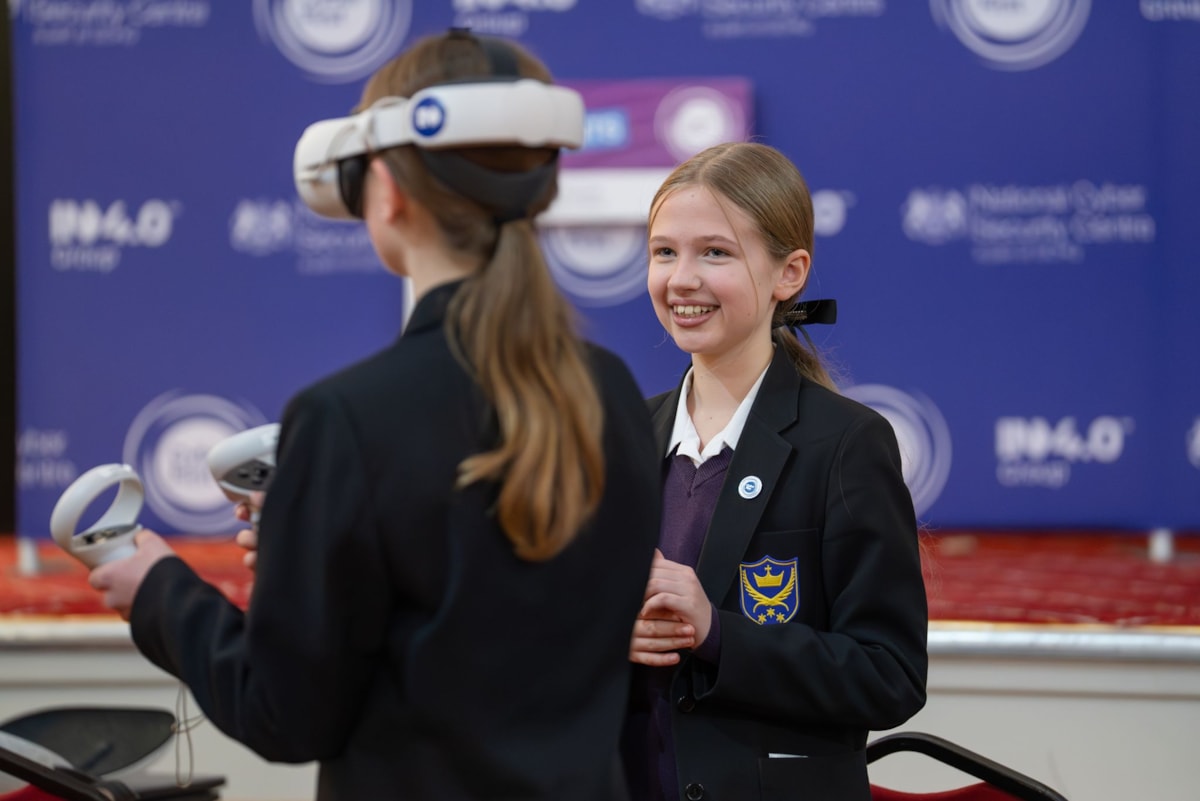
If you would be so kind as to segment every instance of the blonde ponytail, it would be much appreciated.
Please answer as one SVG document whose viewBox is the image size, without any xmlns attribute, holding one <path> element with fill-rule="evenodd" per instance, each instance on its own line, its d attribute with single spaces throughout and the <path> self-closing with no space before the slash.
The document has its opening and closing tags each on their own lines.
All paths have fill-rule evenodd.
<svg viewBox="0 0 1200 801">
<path fill-rule="evenodd" d="M 502 224 L 491 263 L 465 283 L 453 299 L 448 320 L 455 343 L 495 409 L 501 440 L 495 449 L 466 458 L 459 467 L 459 488 L 480 481 L 497 481 L 501 485 L 495 514 L 519 557 L 536 562 L 554 557 L 567 545 L 596 507 L 604 490 L 603 409 L 580 339 L 575 334 L 572 310 L 553 283 L 528 220 Z"/>
</svg>

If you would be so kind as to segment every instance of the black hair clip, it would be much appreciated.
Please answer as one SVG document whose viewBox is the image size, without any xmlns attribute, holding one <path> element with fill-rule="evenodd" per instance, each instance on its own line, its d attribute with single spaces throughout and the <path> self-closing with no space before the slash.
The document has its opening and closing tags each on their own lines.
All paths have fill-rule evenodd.
<svg viewBox="0 0 1200 801">
<path fill-rule="evenodd" d="M 781 324 L 794 329 L 798 326 L 814 324 L 835 324 L 837 317 L 837 302 L 833 299 L 817 299 L 797 303 L 795 307 L 784 314 Z"/>
</svg>

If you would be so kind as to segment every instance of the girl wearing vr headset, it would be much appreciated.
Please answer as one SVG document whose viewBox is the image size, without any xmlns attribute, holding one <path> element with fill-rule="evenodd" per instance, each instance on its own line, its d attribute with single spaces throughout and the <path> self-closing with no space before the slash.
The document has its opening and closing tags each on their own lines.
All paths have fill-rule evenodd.
<svg viewBox="0 0 1200 801">
<path fill-rule="evenodd" d="M 913 506 L 903 479 L 896 436 L 883 416 L 839 394 L 814 348 L 803 346 L 789 326 L 833 321 L 833 301 L 797 302 L 809 279 L 814 226 L 811 197 L 801 174 L 781 152 L 760 143 L 731 143 L 709 148 L 678 167 L 659 189 L 650 207 L 648 289 L 660 322 L 692 362 L 678 388 L 651 399 L 664 496 L 662 532 L 642 610 L 633 630 L 630 658 L 637 666 L 623 748 L 634 799 L 803 799 L 870 801 L 864 746 L 869 731 L 897 727 L 925 704 L 927 610 Z"/>
<path fill-rule="evenodd" d="M 320 761 L 318 799 L 618 799 L 625 795 L 617 748 L 629 681 L 628 633 L 642 600 L 659 524 L 658 463 L 643 396 L 625 365 L 612 354 L 581 341 L 539 251 L 532 220 L 555 196 L 558 148 L 581 141 L 583 109 L 577 94 L 551 84 L 546 68 L 515 44 L 453 32 L 423 40 L 383 67 L 367 82 L 358 115 L 313 125 L 297 147 L 297 180 L 306 202 L 328 216 L 361 216 L 384 267 L 410 279 L 416 302 L 403 334 L 392 346 L 298 393 L 282 417 L 276 473 L 260 514 L 253 595 L 244 614 L 185 565 L 156 534 L 141 532 L 136 555 L 93 570 L 91 581 L 131 623 L 134 642 L 152 662 L 185 681 L 207 716 L 221 729 L 271 761 Z"/>
</svg>

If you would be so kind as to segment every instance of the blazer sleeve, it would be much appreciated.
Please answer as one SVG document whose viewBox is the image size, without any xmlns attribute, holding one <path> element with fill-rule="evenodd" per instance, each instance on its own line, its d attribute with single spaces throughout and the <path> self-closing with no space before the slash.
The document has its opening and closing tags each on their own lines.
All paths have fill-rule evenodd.
<svg viewBox="0 0 1200 801">
<path fill-rule="evenodd" d="M 819 724 L 881 730 L 900 725 L 923 707 L 926 697 L 928 613 L 913 506 L 903 478 L 896 436 L 885 419 L 873 414 L 856 420 L 841 437 L 830 466 L 822 541 L 821 571 L 828 608 L 828 631 L 797 622 L 762 627 L 737 612 L 721 610 L 721 651 L 718 666 L 707 666 L 693 658 L 693 690 L 698 699 L 731 705 L 763 715 Z"/>
<path fill-rule="evenodd" d="M 186 682 L 205 715 L 222 731 L 271 761 L 300 762 L 324 759 L 339 753 L 367 695 L 392 601 L 378 540 L 369 516 L 370 503 L 358 436 L 335 396 L 310 393 L 296 398 L 283 418 L 277 471 L 261 515 L 258 559 L 253 592 L 245 614 L 178 559 L 163 560 L 151 570 L 137 593 L 130 618 L 135 644 L 152 662 Z"/>
</svg>

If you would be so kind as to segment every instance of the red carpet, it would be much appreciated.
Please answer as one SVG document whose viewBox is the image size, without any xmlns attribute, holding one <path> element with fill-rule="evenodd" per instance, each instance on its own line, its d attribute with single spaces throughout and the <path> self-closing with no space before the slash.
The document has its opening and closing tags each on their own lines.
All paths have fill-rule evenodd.
<svg viewBox="0 0 1200 801">
<path fill-rule="evenodd" d="M 40 571 L 37 575 L 27 576 L 18 573 L 16 541 L 13 536 L 0 536 L 0 615 L 11 618 L 19 616 L 116 616 L 100 604 L 100 595 L 87 585 L 87 569 L 51 542 L 39 543 L 38 552 Z M 234 602 L 244 606 L 249 596 L 252 576 L 241 563 L 242 551 L 229 538 L 215 539 L 180 539 L 172 539 L 172 546 L 196 571 L 220 588 Z"/>
<path fill-rule="evenodd" d="M 1019 533 L 941 532 L 925 538 L 925 570 L 932 620 L 1013 623 L 1095 624 L 1129 627 L 1176 626 L 1200 627 L 1200 536 L 1176 536 L 1174 558 L 1162 564 L 1148 560 L 1146 536 L 1132 533 Z M 43 573 L 27 577 L 17 573 L 15 540 L 10 536 L 0 536 L 0 615 L 10 618 L 35 616 L 108 615 L 99 603 L 99 595 L 87 586 L 85 569 L 48 542 L 38 548 Z M 246 604 L 252 578 L 240 562 L 242 553 L 231 541 L 175 539 L 174 544 L 181 556 L 236 603 Z"/>
<path fill-rule="evenodd" d="M 1147 537 L 1141 533 L 947 533 L 928 537 L 924 563 L 931 620 L 954 621 L 1074 624 L 1103 624 L 1126 627 L 1169 626 L 1200 626 L 1200 536 L 1176 535 L 1171 561 L 1156 564 L 1148 558 Z"/>
</svg>

